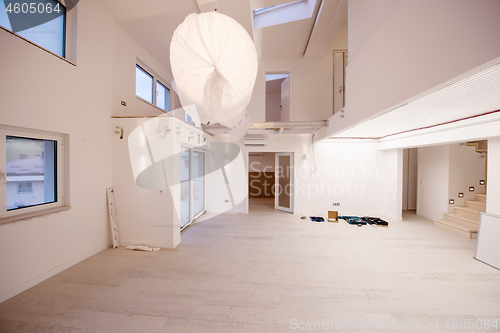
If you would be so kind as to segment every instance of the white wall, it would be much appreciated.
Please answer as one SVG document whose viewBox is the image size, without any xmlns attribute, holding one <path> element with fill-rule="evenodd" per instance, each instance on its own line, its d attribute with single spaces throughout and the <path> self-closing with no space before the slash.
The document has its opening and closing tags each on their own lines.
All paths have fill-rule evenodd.
<svg viewBox="0 0 500 333">
<path fill-rule="evenodd" d="M 419 1 L 405 0 L 387 0 L 374 2 L 370 0 L 349 1 L 348 15 L 349 35 L 349 65 L 347 69 L 345 118 L 336 128 L 335 132 L 375 115 L 398 104 L 499 56 L 500 48 L 498 41 L 498 31 L 500 31 L 500 2 L 496 0 L 471 1 L 467 0 L 423 0 Z"/>
<path fill-rule="evenodd" d="M 263 155 L 261 156 L 249 156 L 249 172 L 275 172 L 275 153 L 263 153 Z"/>
<path fill-rule="evenodd" d="M 475 200 L 475 193 L 485 194 L 485 186 L 479 184 L 479 180 L 484 180 L 486 159 L 484 154 L 475 153 L 475 147 L 467 146 L 464 144 L 451 144 L 449 147 L 449 192 L 448 199 L 454 199 L 454 204 L 448 204 L 449 212 L 454 212 L 454 206 L 465 206 L 465 200 Z M 458 193 L 464 193 L 464 198 L 458 198 Z M 474 192 L 469 191 L 470 186 L 474 186 Z"/>
<path fill-rule="evenodd" d="M 169 72 L 164 69 L 122 30 L 108 14 L 93 0 L 78 3 L 77 56 L 77 66 L 72 65 L 0 29 L 0 83 L 7 89 L 0 89 L 0 99 L 2 103 L 0 120 L 1 124 L 69 134 L 70 191 L 66 197 L 72 209 L 53 214 L 7 224 L 0 225 L 0 265 L 2 272 L 0 279 L 0 301 L 7 299 L 72 265 L 110 246 L 111 240 L 106 197 L 106 187 L 112 186 L 112 115 L 158 115 L 161 111 L 135 98 L 135 70 L 136 56 L 147 63 L 169 83 Z M 120 104 L 124 99 L 129 105 L 123 108 Z"/>
<path fill-rule="evenodd" d="M 117 223 L 118 225 L 121 245 L 147 245 L 152 247 L 173 248 L 180 243 L 180 225 L 174 210 L 172 195 L 169 189 L 161 190 L 140 188 L 135 182 L 130 160 L 128 138 L 133 130 L 151 118 L 116 118 L 112 120 L 114 126 L 124 127 L 124 139 L 120 139 L 118 134 L 112 136 L 112 183 L 114 191 Z M 178 164 L 177 171 L 180 167 L 180 160 Z"/>
<path fill-rule="evenodd" d="M 488 139 L 488 166 L 487 189 L 487 203 L 486 212 L 493 214 L 500 215 L 500 173 L 497 171 L 500 170 L 500 137 Z"/>
<path fill-rule="evenodd" d="M 114 38 L 113 42 L 114 54 L 112 67 L 114 76 L 113 95 L 113 116 L 156 116 L 165 112 L 160 109 L 155 107 L 137 98 L 135 92 L 136 64 L 140 64 L 145 69 L 157 78 L 170 89 L 171 95 L 171 111 L 181 105 L 174 105 L 175 96 L 170 84 L 173 79 L 170 69 L 162 66 L 160 62 L 143 49 L 136 40 L 135 40 L 119 26 L 115 23 L 114 28 Z M 128 105 L 125 107 L 121 105 L 121 101 L 125 101 Z"/>
<path fill-rule="evenodd" d="M 347 21 L 339 30 L 326 56 L 322 58 L 318 57 L 304 58 L 302 55 L 272 60 L 260 63 L 252 97 L 247 109 L 251 117 L 254 122 L 262 122 L 266 121 L 265 112 L 266 103 L 265 98 L 265 76 L 266 72 L 290 72 L 290 83 L 291 99 L 290 103 L 291 113 L 291 121 L 303 121 L 326 120 L 333 114 L 333 49 L 347 49 Z"/>
<path fill-rule="evenodd" d="M 311 135 L 279 136 L 270 136 L 268 146 L 261 148 L 248 148 L 252 151 L 283 152 L 294 152 L 295 178 L 295 193 L 294 200 L 295 214 L 315 215 L 326 215 L 329 210 L 337 210 L 342 215 L 370 215 L 382 217 L 392 221 L 401 220 L 401 212 L 402 190 L 398 188 L 402 181 L 402 151 L 395 150 L 380 152 L 377 143 L 344 142 L 340 143 L 317 143 L 314 147 L 315 152 L 313 157 Z M 217 187 L 211 187 L 207 185 L 208 197 L 224 199 Z M 228 213 L 245 213 L 245 205 L 239 205 Z M 245 157 L 247 149 L 240 144 Z M 339 202 L 341 206 L 333 206 L 333 202 Z M 210 205 L 207 210 L 211 210 Z"/>
<path fill-rule="evenodd" d="M 403 171 L 403 153 L 402 149 L 392 149 L 394 150 L 378 151 L 378 155 L 382 159 L 379 163 L 378 167 L 380 170 L 381 177 L 378 183 L 374 189 L 372 200 L 378 195 L 382 195 L 385 211 L 383 207 L 381 214 L 394 221 L 402 221 L 402 193 Z"/>
<path fill-rule="evenodd" d="M 438 146 L 419 148 L 418 165 L 418 187 L 417 214 L 430 220 L 443 218 L 443 213 L 448 212 L 448 204 L 449 158 L 449 145 Z"/>
<path fill-rule="evenodd" d="M 4 89 L 0 89 L 0 99 L 2 103 L 0 120 L 2 124 L 69 134 L 70 194 L 71 209 L 53 214 L 7 224 L 0 226 L 0 266 L 2 270 L 0 277 L 0 301 L 7 299 L 85 258 L 106 248 L 112 243 L 107 219 L 106 187 L 111 186 L 111 125 L 113 81 L 113 39 L 114 21 L 96 5 L 95 1 L 89 0 L 78 4 L 78 62 L 76 67 L 0 29 L 0 81 Z"/>
</svg>

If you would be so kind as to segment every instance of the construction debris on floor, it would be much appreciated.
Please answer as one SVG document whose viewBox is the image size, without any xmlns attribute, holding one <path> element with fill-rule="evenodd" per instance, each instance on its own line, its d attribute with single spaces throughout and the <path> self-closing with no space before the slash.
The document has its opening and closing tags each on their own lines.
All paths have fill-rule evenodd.
<svg viewBox="0 0 500 333">
<path fill-rule="evenodd" d="M 150 252 L 154 251 L 158 251 L 160 250 L 159 246 L 158 248 L 152 248 L 148 246 L 144 245 L 130 245 L 125 248 L 125 249 L 129 250 L 142 251 Z"/>
<path fill-rule="evenodd" d="M 318 217 L 310 216 L 311 221 L 316 222 L 323 222 L 325 221 L 323 217 Z"/>
<path fill-rule="evenodd" d="M 367 224 L 380 227 L 388 227 L 388 222 L 376 217 L 367 217 L 347 216 L 340 216 L 337 218 L 345 220 L 348 223 L 352 225 L 362 226 Z"/>
</svg>

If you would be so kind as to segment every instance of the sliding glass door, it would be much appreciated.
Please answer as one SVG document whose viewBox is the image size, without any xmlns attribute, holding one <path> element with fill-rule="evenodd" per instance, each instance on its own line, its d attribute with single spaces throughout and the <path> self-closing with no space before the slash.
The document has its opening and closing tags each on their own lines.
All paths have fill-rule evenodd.
<svg viewBox="0 0 500 333">
<path fill-rule="evenodd" d="M 181 229 L 185 227 L 195 219 L 205 212 L 205 152 L 197 149 L 182 147 L 181 154 L 181 202 L 180 223 Z"/>
<path fill-rule="evenodd" d="M 191 172 L 191 162 L 190 149 L 182 147 L 181 150 L 181 165 L 180 170 L 181 174 L 180 178 L 181 186 L 180 224 L 182 228 L 188 224 L 191 220 L 191 190 L 190 186 Z"/>
<path fill-rule="evenodd" d="M 200 151 L 193 151 L 193 217 L 195 218 L 205 210 L 205 153 Z"/>
</svg>

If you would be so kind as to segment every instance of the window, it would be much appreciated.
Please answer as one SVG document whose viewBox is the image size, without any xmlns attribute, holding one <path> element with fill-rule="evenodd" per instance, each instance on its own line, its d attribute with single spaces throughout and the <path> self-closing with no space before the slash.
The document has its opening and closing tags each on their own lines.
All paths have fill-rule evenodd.
<svg viewBox="0 0 500 333">
<path fill-rule="evenodd" d="M 148 72 L 140 66 L 136 64 L 136 96 L 137 96 L 149 103 L 155 105 L 165 111 L 170 111 L 170 89 L 168 88 L 155 77 Z"/>
<path fill-rule="evenodd" d="M 253 17 L 253 23 L 254 29 L 259 29 L 305 19 L 309 19 L 313 16 L 316 6 L 317 0 L 298 0 L 282 4 L 261 8 L 256 9 L 252 11 Z"/>
<path fill-rule="evenodd" d="M 170 90 L 164 85 L 159 81 L 157 81 L 157 85 L 156 97 L 157 95 L 156 105 L 167 112 L 170 111 Z"/>
<path fill-rule="evenodd" d="M 182 147 L 180 159 L 181 163 L 181 175 L 180 179 L 181 183 L 181 201 L 180 220 L 180 224 L 181 228 L 185 227 L 191 220 L 191 196 L 190 183 L 191 175 L 190 168 L 191 160 L 190 149 Z"/>
<path fill-rule="evenodd" d="M 33 193 L 33 182 L 29 181 L 19 181 L 18 184 L 18 190 L 17 192 L 18 194 Z"/>
<path fill-rule="evenodd" d="M 63 135 L 25 130 L 13 130 L 1 127 L 0 129 L 0 222 L 10 221 L 44 212 L 49 209 L 60 207 L 64 205 L 63 152 Z"/>
<path fill-rule="evenodd" d="M 205 153 L 200 151 L 193 151 L 193 214 L 196 218 L 197 215 L 202 213 L 205 209 Z"/>
<path fill-rule="evenodd" d="M 267 7 L 261 8 L 254 10 L 254 16 L 262 15 L 262 14 L 282 8 L 293 5 L 303 2 L 307 1 L 305 0 L 296 0 L 298 1 L 294 1 L 287 3 L 279 5 L 275 5 Z"/>
<path fill-rule="evenodd" d="M 194 125 L 194 123 L 190 115 L 186 112 L 185 113 L 185 118 L 184 120 L 189 124 Z"/>
<path fill-rule="evenodd" d="M 65 43 L 66 37 L 66 9 L 62 4 L 55 0 L 39 0 L 35 3 L 41 8 L 50 8 L 52 12 L 59 11 L 61 15 L 50 21 L 27 29 L 15 32 L 18 35 L 63 58 L 65 57 L 65 51 L 66 47 Z M 0 1 L 0 25 L 8 30 L 13 31 L 12 25 L 9 19 L 8 12 L 14 10 L 13 8 L 15 1 L 5 6 L 6 1 Z"/>
<path fill-rule="evenodd" d="M 153 87 L 154 77 L 148 73 L 143 69 L 140 66 L 136 65 L 136 95 L 140 97 L 150 103 L 153 103 Z"/>
</svg>

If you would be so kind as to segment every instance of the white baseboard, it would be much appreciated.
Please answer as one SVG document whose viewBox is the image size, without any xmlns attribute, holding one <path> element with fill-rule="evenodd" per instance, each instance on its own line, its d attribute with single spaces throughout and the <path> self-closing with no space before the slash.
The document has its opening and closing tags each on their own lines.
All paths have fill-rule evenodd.
<svg viewBox="0 0 500 333">
<path fill-rule="evenodd" d="M 1 303 L 13 297 L 34 286 L 55 275 L 76 264 L 110 247 L 110 244 L 106 244 L 95 248 L 83 254 L 76 257 L 71 260 L 60 265 L 17 286 L 11 289 L 0 294 L 0 303 Z"/>
</svg>

